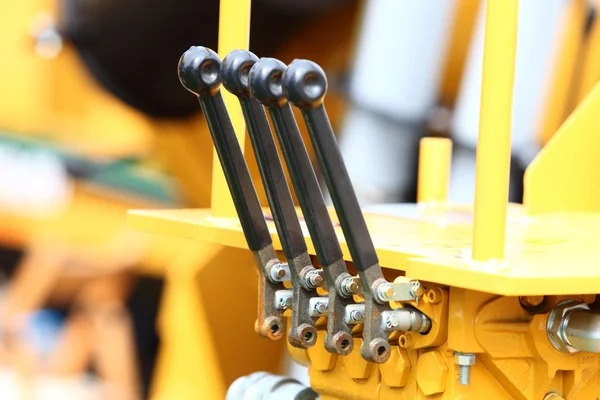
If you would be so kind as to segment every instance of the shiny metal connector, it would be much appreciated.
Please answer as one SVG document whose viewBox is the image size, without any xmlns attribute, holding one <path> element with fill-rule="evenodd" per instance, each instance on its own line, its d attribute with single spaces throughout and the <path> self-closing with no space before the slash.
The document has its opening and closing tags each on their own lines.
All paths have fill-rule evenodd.
<svg viewBox="0 0 600 400">
<path fill-rule="evenodd" d="M 292 305 L 293 299 L 293 290 L 279 290 L 275 292 L 274 301 L 275 308 L 279 310 L 285 310 L 289 309 Z"/>
<path fill-rule="evenodd" d="M 382 329 L 387 332 L 398 331 L 411 331 L 421 333 L 427 333 L 431 328 L 431 320 L 424 314 L 416 310 L 409 308 L 402 308 L 389 311 L 385 311 L 382 313 L 382 317 L 383 324 Z"/>
<path fill-rule="evenodd" d="M 310 304 L 309 315 L 312 317 L 319 317 L 328 315 L 328 311 L 329 297 L 314 297 L 310 299 Z"/>
<path fill-rule="evenodd" d="M 365 308 L 364 304 L 351 304 L 346 307 L 344 319 L 347 325 L 351 325 L 360 324 L 364 322 L 364 312 Z"/>
<path fill-rule="evenodd" d="M 269 268 L 269 279 L 273 282 L 282 282 L 289 281 L 291 276 L 290 274 L 289 267 L 287 263 L 276 263 Z"/>
<path fill-rule="evenodd" d="M 388 282 L 380 284 L 376 289 L 377 300 L 383 303 L 385 302 L 400 301 L 414 301 L 423 296 L 424 291 L 420 283 L 415 280 L 406 280 L 408 281 L 391 283 Z"/>
</svg>

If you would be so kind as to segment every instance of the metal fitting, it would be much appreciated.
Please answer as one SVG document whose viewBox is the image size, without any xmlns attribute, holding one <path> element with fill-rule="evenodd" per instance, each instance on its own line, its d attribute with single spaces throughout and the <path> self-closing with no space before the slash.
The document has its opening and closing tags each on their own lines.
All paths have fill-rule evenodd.
<svg viewBox="0 0 600 400">
<path fill-rule="evenodd" d="M 278 263 L 271 266 L 269 270 L 269 277 L 272 282 L 282 282 L 290 280 L 290 274 L 289 267 L 287 263 Z"/>
<path fill-rule="evenodd" d="M 546 394 L 543 400 L 566 400 L 564 397 L 559 395 L 559 394 L 552 392 Z"/>
<path fill-rule="evenodd" d="M 529 308 L 536 307 L 543 303 L 545 297 L 540 295 L 538 296 L 523 296 L 519 297 L 519 300 L 522 305 Z"/>
<path fill-rule="evenodd" d="M 324 271 L 322 270 L 315 269 L 306 273 L 305 277 L 305 281 L 306 285 L 310 288 L 316 288 L 322 286 L 325 280 L 324 277 Z"/>
<path fill-rule="evenodd" d="M 275 308 L 279 310 L 286 310 L 292 306 L 293 292 L 292 290 L 279 290 L 275 292 L 274 298 Z"/>
<path fill-rule="evenodd" d="M 392 284 L 388 283 L 384 283 L 380 285 L 379 285 L 376 290 L 376 295 L 378 299 L 382 302 L 387 302 L 391 301 L 395 294 L 394 288 L 393 288 Z"/>
<path fill-rule="evenodd" d="M 348 276 L 342 280 L 339 286 L 341 294 L 346 297 L 349 297 L 360 292 L 360 278 L 358 277 Z"/>
<path fill-rule="evenodd" d="M 364 304 L 351 304 L 346 307 L 345 313 L 344 320 L 348 325 L 357 324 L 363 323 L 364 315 L 364 308 L 365 308 Z"/>
<path fill-rule="evenodd" d="M 470 353 L 466 353 L 454 352 L 454 363 L 459 366 L 459 381 L 460 385 L 470 385 L 470 372 L 471 366 L 475 364 L 476 360 L 475 354 Z"/>
<path fill-rule="evenodd" d="M 328 315 L 328 309 L 329 297 L 314 297 L 309 299 L 309 315 L 312 317 L 319 317 Z"/>
<path fill-rule="evenodd" d="M 576 300 L 566 300 L 557 304 L 548 316 L 547 329 L 547 334 L 550 342 L 556 349 L 564 353 L 573 354 L 582 351 L 600 353 L 600 313 L 592 311 L 586 303 Z"/>
<path fill-rule="evenodd" d="M 396 301 L 413 301 L 417 300 L 422 296 L 424 291 L 419 281 L 413 280 L 407 278 L 405 281 L 391 283 L 387 282 L 379 284 L 375 290 L 376 298 L 380 303 Z"/>
<path fill-rule="evenodd" d="M 431 321 L 427 316 L 420 312 L 411 308 L 402 308 L 397 310 L 385 311 L 382 314 L 382 318 L 383 324 L 382 329 L 386 331 L 410 331 L 422 333 L 427 333 L 431 328 Z"/>
<path fill-rule="evenodd" d="M 416 298 L 418 299 L 419 298 L 423 296 L 424 292 L 423 288 L 420 282 L 418 281 L 412 281 L 411 284 L 410 294 Z"/>
<path fill-rule="evenodd" d="M 265 372 L 256 372 L 249 375 L 241 377 L 233 382 L 226 393 L 225 400 L 271 400 L 282 399 L 315 400 L 319 398 L 319 394 L 314 391 L 309 387 L 303 385 L 295 379 L 287 377 L 275 375 Z"/>
</svg>

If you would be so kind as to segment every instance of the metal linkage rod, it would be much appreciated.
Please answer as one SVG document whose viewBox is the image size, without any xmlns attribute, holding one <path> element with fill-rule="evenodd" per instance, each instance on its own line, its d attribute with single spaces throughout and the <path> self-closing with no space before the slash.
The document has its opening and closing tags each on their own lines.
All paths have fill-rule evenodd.
<svg viewBox="0 0 600 400">
<path fill-rule="evenodd" d="M 353 303 L 352 295 L 358 291 L 359 285 L 356 279 L 348 274 L 341 248 L 303 141 L 290 107 L 282 96 L 281 88 L 273 85 L 270 76 L 274 73 L 280 73 L 285 69 L 285 65 L 276 59 L 264 58 L 259 61 L 255 60 L 249 74 L 250 89 L 253 97 L 266 106 L 270 114 L 293 184 L 319 260 L 323 266 L 329 294 L 326 307 L 324 302 L 315 305 L 312 309 L 317 316 L 319 312 L 318 305 L 327 310 L 328 318 L 328 326 L 325 346 L 328 351 L 344 355 L 348 354 L 353 350 L 352 328 L 345 321 L 346 306 Z"/>
<path fill-rule="evenodd" d="M 203 47 L 191 47 L 180 59 L 178 69 L 180 81 L 185 88 L 197 96 L 207 121 L 213 142 L 225 175 L 230 192 L 249 248 L 253 253 L 259 267 L 259 292 L 258 317 L 255 328 L 260 335 L 275 339 L 281 338 L 284 332 L 283 327 L 282 311 L 275 306 L 276 293 L 285 289 L 280 278 L 284 278 L 278 271 L 286 270 L 277 258 L 263 213 L 241 149 L 225 107 L 220 91 L 220 59 L 213 50 Z"/>
<path fill-rule="evenodd" d="M 221 66 L 221 73 L 223 85 L 226 89 L 238 97 L 248 129 L 250 138 L 267 196 L 284 252 L 288 260 L 293 288 L 291 329 L 288 336 L 291 344 L 296 347 L 305 348 L 313 346 L 316 340 L 316 334 L 314 316 L 319 316 L 311 313 L 310 299 L 317 296 L 316 287 L 324 283 L 323 271 L 315 269 L 312 265 L 295 207 L 273 137 L 270 130 L 265 112 L 262 106 L 257 100 L 250 98 L 248 79 L 250 69 L 259 59 L 249 51 L 238 50 L 230 53 L 225 57 Z"/>
</svg>

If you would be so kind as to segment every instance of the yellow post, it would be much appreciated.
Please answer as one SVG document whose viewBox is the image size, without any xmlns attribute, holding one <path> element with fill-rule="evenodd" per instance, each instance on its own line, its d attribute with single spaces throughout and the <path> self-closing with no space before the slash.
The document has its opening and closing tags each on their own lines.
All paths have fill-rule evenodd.
<svg viewBox="0 0 600 400">
<path fill-rule="evenodd" d="M 518 8 L 518 0 L 488 0 L 487 4 L 481 97 L 480 122 L 476 161 L 476 176 L 473 245 L 473 259 L 484 261 L 491 259 L 504 259 L 506 215 L 508 197 L 511 139 L 512 102 L 517 34 Z"/>
<path fill-rule="evenodd" d="M 218 52 L 221 58 L 225 57 L 229 52 L 235 49 L 248 49 L 249 45 L 251 0 L 220 0 L 220 11 L 218 39 Z M 213 215 L 234 217 L 237 215 L 217 155 L 213 151 L 213 168 L 211 198 L 211 207 Z M 241 147 L 244 149 L 245 125 L 238 100 L 226 90 L 222 90 L 223 97 Z"/>
<path fill-rule="evenodd" d="M 420 145 L 418 176 L 418 190 L 417 199 L 419 203 L 425 202 L 442 203 L 447 201 L 449 178 L 451 166 L 452 146 L 452 140 L 445 138 L 432 138 L 421 138 Z"/>
</svg>

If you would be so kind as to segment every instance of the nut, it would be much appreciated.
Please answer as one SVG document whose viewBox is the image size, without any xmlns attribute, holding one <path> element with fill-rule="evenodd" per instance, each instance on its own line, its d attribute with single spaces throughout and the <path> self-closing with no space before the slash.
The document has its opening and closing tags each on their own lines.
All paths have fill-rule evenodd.
<svg viewBox="0 0 600 400">
<path fill-rule="evenodd" d="M 388 283 L 384 283 L 384 284 L 379 285 L 376 290 L 376 292 L 377 298 L 383 302 L 388 301 L 395 295 L 395 292 L 393 286 Z"/>
<path fill-rule="evenodd" d="M 474 365 L 476 361 L 476 357 L 475 354 L 458 353 L 454 353 L 454 362 L 456 365 L 463 366 L 470 366 Z"/>
<path fill-rule="evenodd" d="M 350 296 L 358 292 L 360 286 L 359 284 L 360 282 L 358 277 L 346 277 L 342 282 L 340 286 L 341 288 L 342 293 L 347 296 Z"/>
<path fill-rule="evenodd" d="M 322 285 L 324 281 L 323 272 L 322 270 L 312 270 L 306 274 L 306 278 L 307 286 L 314 288 L 318 287 Z"/>
<path fill-rule="evenodd" d="M 554 309 L 549 313 L 547 324 L 547 334 L 550 341 L 554 348 L 564 353 L 573 354 L 578 352 L 581 350 L 576 349 L 570 345 L 564 336 L 564 321 L 566 320 L 566 316 L 572 311 L 578 309 L 582 309 L 589 310 L 589 306 L 586 304 L 577 300 L 565 300 L 556 305 Z"/>
<path fill-rule="evenodd" d="M 528 307 L 536 307 L 543 303 L 545 297 L 540 295 L 541 296 L 523 296 L 519 298 L 520 301 L 523 306 Z"/>
</svg>

